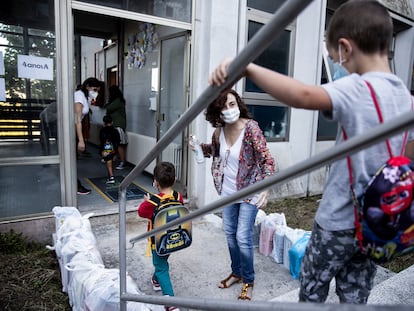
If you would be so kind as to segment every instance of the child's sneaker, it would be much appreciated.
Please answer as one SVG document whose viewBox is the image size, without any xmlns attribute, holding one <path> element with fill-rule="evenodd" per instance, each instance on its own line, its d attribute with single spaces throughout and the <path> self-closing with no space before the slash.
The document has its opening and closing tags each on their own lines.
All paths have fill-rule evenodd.
<svg viewBox="0 0 414 311">
<path fill-rule="evenodd" d="M 116 165 L 116 170 L 123 170 L 125 167 L 125 163 L 121 161 L 117 167 Z"/>
<path fill-rule="evenodd" d="M 151 279 L 152 286 L 154 291 L 161 291 L 161 288 L 159 283 L 157 283 L 159 282 L 155 280 L 153 276 Z"/>
<path fill-rule="evenodd" d="M 114 184 L 115 183 L 115 179 L 114 176 L 112 176 L 106 180 L 106 184 Z"/>
<path fill-rule="evenodd" d="M 84 187 L 83 186 L 79 186 L 77 190 L 77 194 L 83 195 L 87 195 L 91 193 L 91 190 Z"/>
</svg>

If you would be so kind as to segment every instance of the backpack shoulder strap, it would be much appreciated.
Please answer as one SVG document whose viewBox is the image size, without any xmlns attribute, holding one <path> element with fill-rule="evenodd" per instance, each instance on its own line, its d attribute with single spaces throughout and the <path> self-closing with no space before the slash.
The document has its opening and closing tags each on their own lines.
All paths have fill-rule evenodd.
<svg viewBox="0 0 414 311">
<path fill-rule="evenodd" d="M 156 206 L 160 206 L 159 205 L 162 199 L 161 196 L 160 196 L 156 194 L 150 194 L 150 196 L 148 200 L 148 202 Z"/>
<path fill-rule="evenodd" d="M 369 82 L 365 80 L 365 82 L 368 87 L 376 109 L 379 120 L 381 124 L 383 123 L 383 119 L 380 107 L 374 90 L 372 86 Z M 390 159 L 391 157 L 392 159 L 393 155 L 392 150 L 388 139 L 386 139 L 386 143 Z M 404 142 L 403 147 L 405 144 Z"/>
<path fill-rule="evenodd" d="M 174 190 L 173 192 L 173 196 L 176 201 L 179 201 L 179 193 L 178 192 Z"/>
</svg>

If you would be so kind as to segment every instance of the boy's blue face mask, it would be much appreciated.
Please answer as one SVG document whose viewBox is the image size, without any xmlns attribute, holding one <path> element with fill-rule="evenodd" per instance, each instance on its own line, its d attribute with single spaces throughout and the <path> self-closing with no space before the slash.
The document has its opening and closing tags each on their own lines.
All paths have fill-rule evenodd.
<svg viewBox="0 0 414 311">
<path fill-rule="evenodd" d="M 333 65 L 333 74 L 332 78 L 334 81 L 341 78 L 346 76 L 350 74 L 349 73 L 343 65 L 342 65 L 344 61 L 342 58 L 341 46 L 338 47 L 339 59 L 339 64 L 338 62 L 334 62 Z"/>
</svg>

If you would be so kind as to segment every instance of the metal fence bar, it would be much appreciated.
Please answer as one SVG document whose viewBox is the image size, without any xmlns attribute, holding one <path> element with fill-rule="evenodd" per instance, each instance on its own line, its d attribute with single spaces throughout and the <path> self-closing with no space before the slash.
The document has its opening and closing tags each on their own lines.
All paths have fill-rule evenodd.
<svg viewBox="0 0 414 311">
<path fill-rule="evenodd" d="M 146 238 L 178 224 L 197 218 L 236 201 L 251 194 L 258 192 L 280 183 L 283 183 L 343 158 L 384 140 L 412 127 L 414 123 L 414 111 L 389 121 L 369 130 L 363 135 L 352 138 L 324 152 L 314 156 L 282 171 L 277 174 L 241 190 L 235 194 L 218 200 L 183 217 L 131 239 L 130 242 L 134 243 L 139 240 Z M 204 300 L 199 298 L 195 299 L 179 297 L 164 297 L 141 295 L 121 295 L 121 299 L 150 303 L 161 304 L 171 304 L 184 307 L 194 307 L 203 310 L 257 310 L 294 310 L 298 311 L 305 310 L 333 310 L 337 311 L 358 310 L 408 310 L 412 310 L 413 306 L 403 306 L 399 305 L 389 306 L 368 306 L 364 305 L 358 306 L 342 304 L 333 306 L 305 304 L 294 304 L 283 302 L 266 302 L 254 301 L 247 305 L 234 302 L 223 301 L 215 299 Z"/>
<path fill-rule="evenodd" d="M 123 295 L 121 299 L 152 304 L 172 305 L 187 308 L 194 310 L 230 311 L 238 310 L 239 311 L 267 311 L 271 310 L 288 311 L 394 311 L 398 308 L 398 311 L 412 311 L 413 307 L 408 305 L 400 305 L 396 306 L 388 305 L 366 305 L 344 304 L 329 304 L 281 302 L 277 301 L 238 301 L 219 299 L 207 298 L 165 297 L 150 295 Z"/>
<path fill-rule="evenodd" d="M 260 55 L 277 37 L 290 22 L 296 18 L 299 14 L 313 0 L 291 0 L 284 3 L 275 13 L 271 20 L 259 30 L 240 53 L 233 61 L 228 69 L 228 80 L 221 87 L 209 86 L 200 96 L 161 138 L 154 147 L 147 155 L 125 178 L 121 183 L 119 189 L 119 220 L 120 224 L 119 233 L 119 243 L 120 291 L 121 297 L 120 307 L 121 311 L 126 311 L 126 302 L 121 298 L 126 291 L 126 214 L 126 194 L 127 188 L 132 182 L 163 150 L 198 114 L 224 90 L 233 84 L 242 74 L 246 66 Z"/>
<path fill-rule="evenodd" d="M 130 239 L 130 243 L 134 243 L 139 240 L 152 236 L 169 228 L 212 212 L 222 207 L 238 201 L 242 198 L 247 197 L 252 194 L 257 193 L 278 184 L 286 182 L 345 157 L 384 140 L 384 139 L 392 136 L 412 127 L 414 123 L 414 111 L 388 121 L 371 129 L 364 134 L 350 139 L 334 147 L 296 164 L 278 173 L 263 180 L 238 191 L 238 192 L 227 197 L 221 198 L 184 216 L 134 238 Z"/>
</svg>

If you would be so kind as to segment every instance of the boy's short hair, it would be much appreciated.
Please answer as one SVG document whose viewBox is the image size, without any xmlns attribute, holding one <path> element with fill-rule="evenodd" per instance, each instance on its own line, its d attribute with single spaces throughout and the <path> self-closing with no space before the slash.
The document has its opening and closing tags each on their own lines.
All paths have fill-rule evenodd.
<svg viewBox="0 0 414 311">
<path fill-rule="evenodd" d="M 329 23 L 327 31 L 326 39 L 328 47 L 334 48 L 336 50 L 338 46 L 338 39 L 343 38 L 352 40 L 362 52 L 370 54 L 379 52 L 382 54 L 388 54 L 390 44 L 393 32 L 393 23 L 387 9 L 381 4 L 374 0 L 353 0 L 345 3 L 336 10 Z"/>
<path fill-rule="evenodd" d="M 155 166 L 154 171 L 154 180 L 157 181 L 162 188 L 170 187 L 174 185 L 176 176 L 175 175 L 175 168 L 173 164 L 169 162 L 160 162 Z"/>
<path fill-rule="evenodd" d="M 112 117 L 109 115 L 105 115 L 103 118 L 103 122 L 105 125 L 110 124 L 113 122 Z"/>
</svg>

